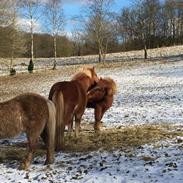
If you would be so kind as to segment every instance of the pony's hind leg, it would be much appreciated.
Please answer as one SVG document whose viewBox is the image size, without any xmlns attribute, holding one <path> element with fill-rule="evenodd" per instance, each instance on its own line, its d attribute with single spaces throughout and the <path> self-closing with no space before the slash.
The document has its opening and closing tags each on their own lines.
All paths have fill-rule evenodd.
<svg viewBox="0 0 183 183">
<path fill-rule="evenodd" d="M 70 109 L 66 111 L 65 116 L 65 123 L 67 126 L 68 127 L 67 136 L 70 138 L 72 134 L 73 128 L 73 117 L 74 119 L 73 109 L 72 108 L 68 108 Z"/>
<path fill-rule="evenodd" d="M 68 115 L 68 117 L 66 118 L 68 126 L 68 133 L 67 134 L 70 139 L 72 134 L 73 128 L 73 121 L 74 115 Z"/>
<path fill-rule="evenodd" d="M 28 152 L 20 167 L 20 169 L 27 170 L 29 167 L 31 163 L 33 156 L 33 154 L 36 148 L 39 138 L 38 135 L 36 138 L 31 135 L 32 136 L 28 136 Z"/>
</svg>

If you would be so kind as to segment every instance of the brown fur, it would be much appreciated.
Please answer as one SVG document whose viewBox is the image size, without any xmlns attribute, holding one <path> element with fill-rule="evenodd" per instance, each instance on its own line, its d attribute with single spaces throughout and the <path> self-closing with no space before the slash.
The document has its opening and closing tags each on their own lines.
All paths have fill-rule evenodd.
<svg viewBox="0 0 183 183">
<path fill-rule="evenodd" d="M 28 169 L 32 159 L 32 157 L 39 139 L 39 137 L 44 128 L 46 129 L 48 135 L 46 143 L 47 147 L 47 153 L 46 164 L 54 162 L 54 156 L 55 134 L 55 126 L 56 122 L 55 117 L 56 114 L 54 104 L 50 101 L 39 95 L 31 93 L 27 93 L 18 96 L 8 101 L 0 103 L 0 138 L 11 138 L 17 136 L 22 132 L 26 133 L 28 140 L 28 153 L 26 157 L 21 166 L 22 169 Z"/>
<path fill-rule="evenodd" d="M 95 117 L 95 121 L 94 128 L 97 132 L 100 131 L 101 120 L 104 114 L 112 105 L 113 101 L 113 97 L 117 90 L 116 84 L 113 79 L 109 78 L 101 78 L 95 87 L 90 90 L 87 94 L 88 99 L 87 106 L 89 108 L 94 108 Z"/>
<path fill-rule="evenodd" d="M 83 114 L 86 107 L 87 99 L 87 92 L 88 88 L 92 86 L 97 80 L 98 78 L 95 72 L 94 68 L 86 68 L 87 72 L 83 70 L 82 73 L 77 74 L 71 81 L 56 82 L 51 88 L 49 95 L 49 99 L 53 101 L 56 107 L 56 150 L 60 150 L 64 148 L 64 132 L 66 124 L 68 126 L 69 134 L 70 136 L 73 122 L 73 118 L 75 118 L 75 136 L 77 137 L 79 132 L 80 126 L 80 122 Z M 90 75 L 88 74 L 90 71 Z"/>
</svg>

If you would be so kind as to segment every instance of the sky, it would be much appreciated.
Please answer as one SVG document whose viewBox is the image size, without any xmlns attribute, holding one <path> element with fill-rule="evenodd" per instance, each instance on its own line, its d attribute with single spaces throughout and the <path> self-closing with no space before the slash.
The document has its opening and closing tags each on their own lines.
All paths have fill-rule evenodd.
<svg viewBox="0 0 183 183">
<path fill-rule="evenodd" d="M 63 0 L 63 7 L 65 16 L 67 21 L 66 20 L 65 31 L 67 32 L 71 32 L 73 27 L 72 20 L 71 22 L 72 17 L 79 15 L 80 15 L 82 7 L 87 4 L 87 0 Z M 129 4 L 131 4 L 133 0 L 114 0 L 114 4 L 113 4 L 112 8 L 115 12 L 119 12 L 120 11 L 122 7 L 126 7 L 131 5 Z"/>
<path fill-rule="evenodd" d="M 88 0 L 62 0 L 64 13 L 65 19 L 64 33 L 71 37 L 73 29 L 77 26 L 77 25 L 75 21 L 73 21 L 73 17 L 77 17 L 77 16 L 81 15 L 83 7 L 87 5 Z M 132 0 L 114 0 L 114 3 L 111 8 L 114 12 L 118 12 L 124 7 L 128 7 L 134 1 Z M 18 21 L 19 26 L 24 30 L 27 31 L 29 31 L 30 23 L 30 19 L 28 19 L 24 17 L 20 17 Z M 34 21 L 34 32 L 47 32 L 44 28 L 43 23 L 40 21 L 45 21 L 41 19 L 40 20 Z M 42 0 L 42 2 L 43 2 L 48 0 Z"/>
<path fill-rule="evenodd" d="M 65 15 L 68 16 L 72 16 L 80 13 L 80 8 L 84 5 L 86 4 L 87 0 L 65 0 L 64 3 L 64 7 Z M 114 4 L 112 8 L 116 11 L 119 11 L 122 7 L 129 6 L 131 4 L 132 0 L 131 1 L 129 0 L 114 0 Z"/>
</svg>

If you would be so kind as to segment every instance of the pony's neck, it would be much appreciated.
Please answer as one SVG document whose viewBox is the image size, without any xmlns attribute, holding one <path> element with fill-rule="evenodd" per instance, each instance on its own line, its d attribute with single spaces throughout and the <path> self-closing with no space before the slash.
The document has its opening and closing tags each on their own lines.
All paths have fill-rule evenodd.
<svg viewBox="0 0 183 183">
<path fill-rule="evenodd" d="M 91 85 L 91 79 L 88 77 L 84 77 L 80 79 L 76 79 L 76 82 L 77 80 L 85 91 L 86 93 Z"/>
</svg>

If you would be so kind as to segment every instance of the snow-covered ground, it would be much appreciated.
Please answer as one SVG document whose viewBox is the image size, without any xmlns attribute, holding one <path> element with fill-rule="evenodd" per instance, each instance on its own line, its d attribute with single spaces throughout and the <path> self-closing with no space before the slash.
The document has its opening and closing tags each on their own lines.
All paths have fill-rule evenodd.
<svg viewBox="0 0 183 183">
<path fill-rule="evenodd" d="M 121 149 L 108 152 L 102 149 L 88 153 L 56 153 L 56 159 L 54 164 L 49 167 L 43 166 L 45 157 L 36 157 L 36 163 L 32 164 L 28 172 L 16 170 L 17 163 L 9 165 L 5 164 L 0 164 L 0 182 L 18 182 L 22 183 L 31 182 L 52 182 L 57 183 L 61 182 L 106 183 L 139 183 L 143 182 L 147 183 L 152 182 L 183 183 L 183 144 L 182 137 L 178 137 L 170 140 L 157 142 L 150 144 L 144 145 L 138 148 L 129 149 L 130 156 Z M 103 118 L 104 125 L 108 128 L 112 127 L 121 126 L 137 125 L 141 124 L 168 123 L 179 125 L 183 123 L 183 61 L 178 62 L 158 63 L 150 63 L 148 64 L 142 63 L 132 66 L 125 66 L 110 68 L 102 68 L 98 69 L 98 75 L 104 77 L 112 77 L 117 83 L 118 91 L 115 97 L 113 106 L 108 110 Z M 49 90 L 48 81 L 41 85 L 38 91 L 46 96 Z M 93 121 L 93 111 L 87 110 L 83 118 L 86 121 Z"/>
<path fill-rule="evenodd" d="M 176 141 L 169 141 L 159 142 L 153 145 L 146 145 L 136 150 L 131 150 L 132 154 L 129 158 L 123 151 L 119 150 L 111 152 L 100 150 L 96 152 L 92 152 L 87 154 L 73 153 L 60 153 L 56 154 L 56 159 L 55 164 L 48 167 L 42 165 L 44 162 L 44 158 L 39 158 L 35 161 L 38 163 L 32 165 L 30 171 L 19 171 L 14 168 L 8 167 L 2 164 L 1 163 L 0 170 L 0 182 L 5 183 L 13 182 L 18 183 L 32 182 L 36 183 L 40 182 L 51 183 L 49 182 L 60 183 L 65 182 L 76 183 L 123 183 L 141 183 L 158 182 L 165 183 L 163 182 L 172 183 L 182 183 L 183 181 L 182 170 L 183 172 L 183 162 L 182 158 L 183 154 L 182 147 L 183 144 L 179 144 L 177 147 Z"/>
<path fill-rule="evenodd" d="M 160 64 L 141 64 L 133 68 L 120 68 L 110 69 L 107 71 L 102 71 L 98 74 L 104 77 L 111 76 L 117 83 L 118 88 L 118 92 L 115 97 L 114 104 L 110 109 L 105 115 L 103 119 L 106 125 L 128 125 L 146 123 L 160 123 L 164 122 L 171 123 L 183 123 L 183 62 L 172 62 L 174 63 Z M 92 112 L 90 111 L 86 114 L 86 118 L 92 119 Z"/>
<path fill-rule="evenodd" d="M 148 49 L 148 59 L 154 60 L 165 59 L 165 58 L 172 62 L 172 58 L 174 62 L 176 60 L 178 61 L 182 60 L 183 52 L 183 44 L 178 46 L 165 47 L 150 49 Z M 137 50 L 135 51 L 129 51 L 116 53 L 112 53 L 106 54 L 106 59 L 105 57 L 106 62 L 130 61 L 135 61 L 144 59 L 144 51 L 142 50 Z M 57 66 L 71 65 L 86 64 L 97 63 L 98 61 L 98 55 L 89 55 L 85 56 L 81 56 L 65 57 L 57 58 Z M 52 58 L 35 58 L 34 64 L 36 70 L 41 69 L 45 69 L 52 68 L 54 59 Z M 26 72 L 27 70 L 27 66 L 29 63 L 30 58 L 18 58 L 13 61 L 14 68 L 20 72 Z M 0 75 L 8 75 L 9 71 L 10 59 L 6 59 L 0 58 Z"/>
</svg>

